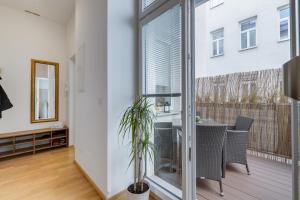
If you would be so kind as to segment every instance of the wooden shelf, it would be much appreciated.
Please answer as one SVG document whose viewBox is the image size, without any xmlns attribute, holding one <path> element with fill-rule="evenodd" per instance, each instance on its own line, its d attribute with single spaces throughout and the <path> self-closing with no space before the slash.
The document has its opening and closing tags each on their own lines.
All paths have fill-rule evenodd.
<svg viewBox="0 0 300 200">
<path fill-rule="evenodd" d="M 49 143 L 50 144 L 46 144 L 36 145 L 35 148 L 37 150 L 41 150 L 51 148 L 51 144 Z"/>
<path fill-rule="evenodd" d="M 16 139 L 15 144 L 22 144 L 33 143 L 34 141 L 32 137 L 31 139 L 17 140 Z"/>
<path fill-rule="evenodd" d="M 59 144 L 51 146 L 54 147 L 52 148 L 65 146 L 68 144 L 66 143 L 62 143 L 64 144 Z"/>
<path fill-rule="evenodd" d="M 0 143 L 0 148 L 3 147 L 7 147 L 12 146 L 15 144 L 12 142 L 2 142 L 4 143 Z"/>
<path fill-rule="evenodd" d="M 34 141 L 38 142 L 49 141 L 53 138 L 50 137 L 49 138 L 37 139 Z"/>
<path fill-rule="evenodd" d="M 0 158 L 3 158 L 11 156 L 11 154 L 14 154 L 14 151 L 7 151 L 5 152 L 1 152 L 0 154 Z"/>
<path fill-rule="evenodd" d="M 29 153 L 34 151 L 33 146 L 31 147 L 23 148 L 19 148 L 15 150 L 15 154 Z"/>
<path fill-rule="evenodd" d="M 68 136 L 58 136 L 56 137 L 52 137 L 52 140 L 65 138 Z"/>
<path fill-rule="evenodd" d="M 0 159 L 5 158 L 12 157 L 18 155 L 32 153 L 34 154 L 39 151 L 44 150 L 52 149 L 60 147 L 66 147 L 69 145 L 68 141 L 69 137 L 68 128 L 52 129 L 41 129 L 29 131 L 24 131 L 9 133 L 0 134 L 0 147 L 2 151 L 0 154 Z"/>
</svg>

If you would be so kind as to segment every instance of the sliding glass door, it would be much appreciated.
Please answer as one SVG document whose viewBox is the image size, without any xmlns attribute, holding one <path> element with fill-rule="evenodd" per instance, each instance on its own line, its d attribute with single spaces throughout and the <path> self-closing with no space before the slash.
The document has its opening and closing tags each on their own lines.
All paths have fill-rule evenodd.
<svg viewBox="0 0 300 200">
<path fill-rule="evenodd" d="M 299 55 L 299 0 L 255 1 L 248 0 L 241 4 L 236 0 L 140 0 L 139 27 L 139 60 L 140 94 L 148 98 L 156 115 L 152 140 L 156 153 L 155 159 L 147 158 L 147 178 L 153 188 L 177 199 L 193 200 L 197 198 L 220 199 L 220 195 L 230 199 L 239 199 L 256 197 L 260 199 L 292 199 L 291 189 L 293 185 L 293 200 L 299 199 L 299 134 L 299 104 L 286 98 L 283 93 L 283 80 L 282 65 L 292 57 Z M 244 142 L 235 150 L 234 144 L 238 139 L 233 131 L 229 139 L 227 132 L 224 136 L 223 129 L 232 128 L 240 115 L 254 120 L 248 131 L 247 140 L 240 138 Z M 243 159 L 242 164 L 231 164 L 226 168 L 229 152 Z M 233 142 L 231 146 L 225 142 Z M 239 130 L 242 136 L 244 130 Z M 291 136 L 291 129 L 295 130 Z"/>
<path fill-rule="evenodd" d="M 282 66 L 292 58 L 300 55 L 300 22 L 299 17 L 300 5 L 299 0 L 281 0 L 271 1 L 249 0 L 240 1 L 236 0 L 195 0 L 197 6 L 192 9 L 194 17 L 191 24 L 195 27 L 193 36 L 191 41 L 195 48 L 192 56 L 195 61 L 196 87 L 196 133 L 193 137 L 196 144 L 193 145 L 193 160 L 195 171 L 194 175 L 197 194 L 198 199 L 289 199 L 298 200 L 300 187 L 300 147 L 300 105 L 298 101 L 286 97 L 284 93 L 284 74 Z"/>
<path fill-rule="evenodd" d="M 299 100 L 291 99 L 292 105 L 291 117 L 292 123 L 292 129 L 291 127 L 292 133 L 292 192 L 293 200 L 298 200 L 300 197 L 299 190 L 300 192 L 300 146 L 300 105 Z M 291 45 L 291 55 L 292 59 L 300 56 L 300 13 L 299 15 L 300 9 L 300 0 L 290 0 L 291 8 Z M 295 87 L 294 85 L 292 86 L 295 90 L 299 91 L 299 85 Z M 284 80 L 288 82 L 291 80 Z M 300 70 L 295 70 L 298 71 Z"/>
<path fill-rule="evenodd" d="M 151 138 L 155 148 L 155 159 L 148 158 L 147 163 L 147 177 L 154 187 L 162 189 L 165 193 L 179 199 L 189 199 L 190 192 L 187 191 L 189 180 L 188 172 L 189 161 L 188 157 L 189 153 L 189 145 L 188 138 L 190 133 L 187 128 L 190 115 L 188 115 L 187 86 L 187 80 L 186 76 L 188 72 L 187 58 L 186 37 L 186 6 L 186 2 L 177 0 L 143 0 L 140 9 L 140 25 L 139 29 L 140 39 L 139 55 L 140 61 L 140 94 L 148 98 L 152 105 L 153 110 L 156 116 L 153 133 L 153 138 Z"/>
</svg>

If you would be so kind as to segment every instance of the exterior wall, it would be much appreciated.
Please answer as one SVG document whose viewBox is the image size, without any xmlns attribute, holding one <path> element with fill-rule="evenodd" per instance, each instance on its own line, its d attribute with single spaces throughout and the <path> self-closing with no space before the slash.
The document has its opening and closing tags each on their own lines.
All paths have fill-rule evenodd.
<svg viewBox="0 0 300 200">
<path fill-rule="evenodd" d="M 211 9 L 210 2 L 203 4 L 196 8 L 195 20 L 196 26 L 196 77 L 212 76 L 238 72 L 244 72 L 265 69 L 279 68 L 284 63 L 289 60 L 290 41 L 279 42 L 279 15 L 278 8 L 288 4 L 290 0 L 244 0 L 242 3 L 238 0 L 224 0 L 224 3 Z M 243 51 L 240 51 L 240 26 L 239 22 L 252 16 L 257 16 L 257 48 Z M 212 45 L 211 32 L 220 28 L 224 28 L 224 56 L 211 58 L 212 54 Z"/>
</svg>

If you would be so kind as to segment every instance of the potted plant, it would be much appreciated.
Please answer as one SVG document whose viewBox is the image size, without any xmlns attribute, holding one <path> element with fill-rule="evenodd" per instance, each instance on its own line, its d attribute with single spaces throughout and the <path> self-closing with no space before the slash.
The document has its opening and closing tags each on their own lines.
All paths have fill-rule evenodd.
<svg viewBox="0 0 300 200">
<path fill-rule="evenodd" d="M 152 162 L 154 158 L 154 146 L 151 140 L 153 132 L 153 123 L 155 116 L 152 110 L 152 104 L 150 104 L 147 98 L 143 97 L 138 97 L 134 102 L 132 106 L 128 107 L 121 119 L 119 127 L 119 133 L 123 140 L 126 136 L 131 139 L 130 144 L 131 149 L 129 166 L 133 164 L 134 168 L 134 179 L 133 183 L 127 188 L 128 200 L 149 200 L 150 188 L 149 184 L 145 182 L 146 170 L 145 171 L 146 163 L 145 165 L 147 155 Z"/>
</svg>

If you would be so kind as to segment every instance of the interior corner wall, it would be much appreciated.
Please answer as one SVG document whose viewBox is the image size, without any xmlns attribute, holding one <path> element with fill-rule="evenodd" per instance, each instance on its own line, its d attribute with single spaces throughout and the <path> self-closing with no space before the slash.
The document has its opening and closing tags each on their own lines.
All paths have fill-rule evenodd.
<svg viewBox="0 0 300 200">
<path fill-rule="evenodd" d="M 67 59 L 66 30 L 65 26 L 56 23 L 49 20 L 9 8 L 0 6 L 0 25 L 1 29 L 0 38 L 0 64 L 2 80 L 0 82 L 14 106 L 12 109 L 3 112 L 0 121 L 0 133 L 18 131 L 29 130 L 48 127 L 55 122 L 51 123 L 46 123 L 30 124 L 30 105 L 31 83 L 31 58 L 52 61 L 60 63 L 60 71 L 59 118 L 60 122 L 67 123 L 67 117 L 66 113 L 67 109 L 67 96 L 65 92 L 65 84 L 67 80 Z"/>
<path fill-rule="evenodd" d="M 87 173 L 108 198 L 119 192 L 124 190 L 132 180 L 132 170 L 128 169 L 129 157 L 129 150 L 121 141 L 118 136 L 118 125 L 123 112 L 132 102 L 136 94 L 138 74 L 137 65 L 137 54 L 136 49 L 137 45 L 136 22 L 137 0 L 123 0 L 121 4 L 119 0 L 108 0 L 104 1 L 94 0 L 76 0 L 75 24 L 76 52 L 76 82 L 75 141 L 75 159 Z"/>
<path fill-rule="evenodd" d="M 67 49 L 68 69 L 68 79 L 67 77 L 68 83 L 67 82 L 68 101 L 67 103 L 68 107 L 68 114 L 67 120 L 68 118 L 69 136 L 69 145 L 74 145 L 75 127 L 74 129 L 75 113 L 74 115 L 75 107 L 75 100 L 76 102 L 75 95 L 75 77 L 76 63 L 75 65 L 76 59 L 76 52 L 75 43 L 76 45 L 75 36 L 75 13 L 74 13 L 67 23 L 66 31 L 67 37 Z"/>
<path fill-rule="evenodd" d="M 92 179 L 105 195 L 107 195 L 107 107 L 107 21 L 107 1 L 91 0 L 76 0 L 75 13 L 75 27 L 76 71 L 75 86 L 76 89 L 75 96 L 76 101 L 75 104 L 75 159 Z"/>
<path fill-rule="evenodd" d="M 133 182 L 133 171 L 130 167 L 128 170 L 128 165 L 130 160 L 129 156 L 130 152 L 127 145 L 129 141 L 124 141 L 123 144 L 118 134 L 118 126 L 121 118 L 127 107 L 131 105 L 137 93 L 138 85 L 137 50 L 138 37 L 137 32 L 137 0 L 122 0 L 122 4 L 119 0 L 109 0 L 108 3 L 108 71 L 108 177 L 108 189 L 109 197 L 127 188 L 127 186 Z"/>
<path fill-rule="evenodd" d="M 69 20 L 67 24 L 66 32 L 67 36 L 67 53 L 68 59 L 69 59 L 76 54 L 76 50 L 75 45 L 76 44 L 75 37 L 75 12 Z"/>
</svg>

